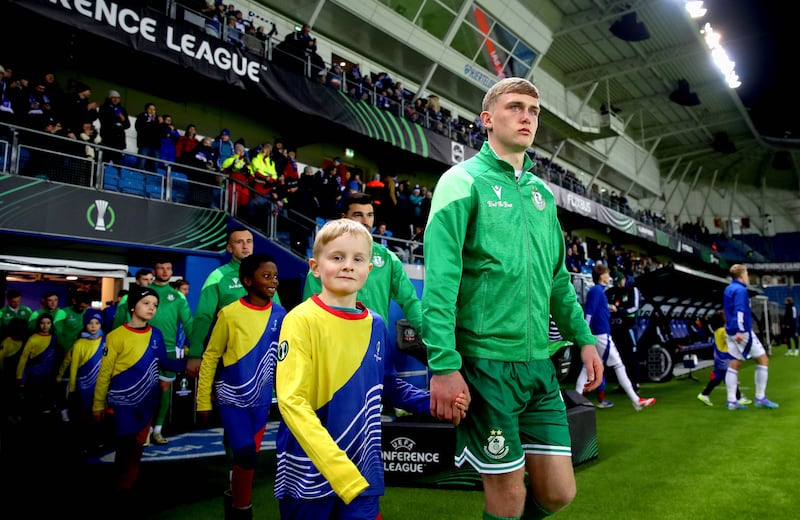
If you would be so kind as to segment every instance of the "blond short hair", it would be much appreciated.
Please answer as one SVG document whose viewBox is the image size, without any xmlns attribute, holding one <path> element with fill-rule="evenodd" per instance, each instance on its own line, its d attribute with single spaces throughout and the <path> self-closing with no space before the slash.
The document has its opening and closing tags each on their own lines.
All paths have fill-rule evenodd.
<svg viewBox="0 0 800 520">
<path fill-rule="evenodd" d="M 326 222 L 318 232 L 315 238 L 312 250 L 312 254 L 314 258 L 318 258 L 321 254 L 323 248 L 329 243 L 335 239 L 345 235 L 350 234 L 356 237 L 362 237 L 368 246 L 368 250 L 371 251 L 372 245 L 372 236 L 369 230 L 361 223 L 347 218 L 341 218 Z"/>
<path fill-rule="evenodd" d="M 731 266 L 729 271 L 732 278 L 736 280 L 740 279 L 747 271 L 746 266 L 742 264 L 735 264 Z"/>
<path fill-rule="evenodd" d="M 498 82 L 489 89 L 483 98 L 482 107 L 482 111 L 489 111 L 500 96 L 509 93 L 514 93 L 528 95 L 537 99 L 539 98 L 539 92 L 536 86 L 528 80 L 521 78 L 511 77 L 513 78 L 506 78 Z"/>
</svg>

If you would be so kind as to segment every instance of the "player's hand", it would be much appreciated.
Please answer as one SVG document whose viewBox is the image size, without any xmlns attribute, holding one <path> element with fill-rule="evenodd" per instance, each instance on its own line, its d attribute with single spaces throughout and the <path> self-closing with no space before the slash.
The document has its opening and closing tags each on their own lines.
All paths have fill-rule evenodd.
<svg viewBox="0 0 800 520">
<path fill-rule="evenodd" d="M 431 414 L 434 418 L 458 425 L 461 418 L 461 412 L 456 410 L 455 402 L 457 397 L 461 394 L 465 395 L 468 403 L 471 398 L 468 387 L 460 372 L 455 371 L 448 374 L 440 375 L 432 375 L 430 385 L 430 398 L 431 402 L 430 406 Z"/>
<path fill-rule="evenodd" d="M 600 358 L 594 345 L 585 345 L 581 347 L 581 358 L 586 370 L 588 380 L 584 387 L 583 392 L 589 392 L 596 389 L 602 383 L 604 367 L 601 359 Z"/>
<path fill-rule="evenodd" d="M 193 377 L 197 377 L 199 374 L 201 362 L 201 359 L 196 359 L 192 358 L 187 361 L 186 366 L 185 372 L 187 376 Z"/>
</svg>

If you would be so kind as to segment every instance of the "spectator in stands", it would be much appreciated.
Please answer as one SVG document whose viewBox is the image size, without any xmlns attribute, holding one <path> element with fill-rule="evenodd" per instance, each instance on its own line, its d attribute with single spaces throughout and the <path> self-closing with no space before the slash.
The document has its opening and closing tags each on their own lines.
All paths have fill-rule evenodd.
<svg viewBox="0 0 800 520">
<path fill-rule="evenodd" d="M 173 123 L 171 115 L 165 113 L 162 117 L 162 134 L 159 151 L 159 158 L 166 163 L 175 163 L 177 158 L 177 153 L 176 149 L 177 143 L 181 136 L 177 129 Z"/>
<path fill-rule="evenodd" d="M 408 181 L 404 180 L 397 180 L 395 194 L 397 201 L 393 214 L 390 217 L 390 225 L 395 231 L 396 235 L 400 238 L 408 239 L 412 234 L 412 227 L 411 206 L 409 200 Z"/>
<path fill-rule="evenodd" d="M 151 102 L 144 103 L 144 111 L 137 116 L 135 124 L 135 128 L 137 133 L 137 143 L 138 153 L 141 157 L 138 158 L 137 169 L 155 171 L 156 167 L 156 162 L 148 158 L 159 159 L 162 134 L 163 131 L 160 119 L 157 114 L 156 105 Z"/>
<path fill-rule="evenodd" d="M 272 23 L 270 32 L 268 33 L 264 25 L 256 27 L 255 37 L 264 42 L 268 41 L 270 37 L 277 34 L 277 29 L 274 23 Z"/>
<path fill-rule="evenodd" d="M 200 140 L 191 153 L 185 153 L 181 155 L 181 162 L 189 166 L 203 170 L 212 171 L 216 171 L 214 160 L 214 152 L 212 146 L 213 142 L 211 137 L 207 136 Z M 210 178 L 202 177 L 206 180 L 202 182 L 207 182 L 211 180 Z M 200 175 L 196 172 L 190 172 L 190 175 Z M 202 180 L 199 178 L 196 180 Z"/>
<path fill-rule="evenodd" d="M 581 358 L 588 366 L 588 383 L 581 391 L 593 391 L 602 379 L 603 366 L 593 345 L 595 340 L 581 317 L 581 310 L 563 263 L 564 250 L 554 197 L 544 184 L 529 172 L 532 162 L 525 152 L 532 144 L 538 126 L 539 92 L 531 82 L 520 78 L 506 78 L 494 84 L 483 98 L 481 118 L 489 130 L 489 140 L 477 155 L 447 170 L 437 182 L 432 213 L 424 234 L 426 281 L 423 294 L 424 338 L 431 375 L 431 413 L 437 420 L 454 421 L 452 406 L 460 392 L 472 397 L 469 416 L 455 429 L 459 463 L 467 461 L 481 474 L 485 496 L 484 518 L 519 518 L 527 508 L 527 515 L 544 517 L 568 505 L 576 493 L 566 409 L 547 348 L 550 311 L 564 337 L 581 347 Z M 495 205 L 513 199 L 506 211 L 497 212 Z M 531 484 L 526 491 L 526 466 Z M 501 298 L 508 304 L 493 304 Z"/>
<path fill-rule="evenodd" d="M 189 123 L 186 128 L 183 135 L 179 138 L 176 144 L 176 162 L 185 162 L 186 159 L 192 157 L 195 150 L 199 144 L 197 133 L 196 125 L 192 123 Z"/>
<path fill-rule="evenodd" d="M 424 254 L 424 223 L 415 223 L 413 226 L 413 233 L 410 238 L 413 243 L 411 247 L 411 254 L 417 257 L 422 257 Z"/>
<path fill-rule="evenodd" d="M 748 290 L 749 276 L 747 268 L 741 264 L 734 264 L 730 269 L 732 281 L 725 289 L 723 296 L 728 351 L 732 358 L 726 373 L 725 380 L 727 395 L 727 410 L 739 410 L 747 407 L 736 400 L 736 392 L 739 385 L 738 373 L 743 361 L 750 358 L 755 359 L 757 364 L 755 370 L 755 407 L 772 409 L 779 408 L 778 404 L 771 401 L 766 397 L 769 358 L 764 347 L 753 330 L 752 315 Z"/>
<path fill-rule="evenodd" d="M 350 175 L 347 182 L 348 192 L 352 193 L 359 192 L 363 191 L 363 183 L 358 172 L 355 172 Z"/>
<path fill-rule="evenodd" d="M 636 392 L 630 380 L 617 347 L 611 335 L 611 321 L 610 312 L 617 312 L 617 307 L 609 302 L 605 294 L 606 289 L 610 282 L 610 270 L 605 264 L 597 264 L 592 271 L 592 277 L 595 284 L 589 291 L 586 297 L 585 308 L 585 318 L 597 340 L 596 347 L 598 354 L 606 366 L 614 371 L 620 385 L 631 401 L 635 410 L 639 411 L 646 407 L 652 406 L 656 402 L 656 398 L 641 398 Z M 587 381 L 586 368 L 584 365 L 579 375 L 576 384 L 576 390 L 581 393 Z"/>
<path fill-rule="evenodd" d="M 266 212 L 272 209 L 272 205 L 277 201 L 277 195 L 274 190 L 278 183 L 278 174 L 271 154 L 273 147 L 271 142 L 263 142 L 259 152 L 252 158 L 250 166 L 252 181 L 253 192 L 250 197 L 247 208 L 247 216 L 252 222 L 263 223 L 266 217 Z"/>
<path fill-rule="evenodd" d="M 6 70 L 4 66 L 0 65 L 0 122 L 14 124 L 16 120 L 13 99 L 12 90 L 7 79 Z"/>
<path fill-rule="evenodd" d="M 238 9 L 234 11 L 234 16 L 236 23 L 236 28 L 242 33 L 246 33 L 248 28 L 252 27 L 252 23 L 248 20 L 243 17 L 242 11 Z"/>
<path fill-rule="evenodd" d="M 367 182 L 365 186 L 365 193 L 369 194 L 375 207 L 376 219 L 388 221 L 391 215 L 388 209 L 390 207 L 389 200 L 388 190 L 385 183 L 382 181 L 380 173 L 374 173 L 371 181 Z"/>
<path fill-rule="evenodd" d="M 16 69 L 10 66 L 6 66 L 3 78 L 7 87 L 6 91 L 15 115 L 17 124 L 24 124 L 30 85 L 27 76 Z M 59 110 L 64 106 L 63 97 L 61 102 L 55 105 Z M 61 114 L 57 112 L 56 117 L 61 118 Z"/>
<path fill-rule="evenodd" d="M 579 251 L 578 246 L 573 244 L 572 246 L 567 249 L 567 255 L 565 260 L 567 269 L 570 273 L 581 273 L 583 269 L 584 263 L 582 259 Z"/>
<path fill-rule="evenodd" d="M 325 220 L 339 218 L 341 211 L 337 206 L 342 196 L 339 186 L 338 178 L 333 164 L 332 163 L 315 173 L 316 185 L 315 192 L 317 201 L 319 205 L 319 216 Z"/>
<path fill-rule="evenodd" d="M 388 247 L 389 243 L 386 237 L 391 237 L 392 233 L 388 230 L 386 222 L 383 221 L 378 223 L 374 233 L 374 237 L 383 247 Z"/>
<path fill-rule="evenodd" d="M 72 133 L 77 136 L 80 132 L 84 121 L 93 121 L 97 119 L 99 105 L 95 102 L 90 101 L 91 94 L 91 90 L 90 86 L 82 82 L 76 82 L 72 94 L 66 97 L 64 106 L 59 108 L 62 124 L 67 131 Z"/>
<path fill-rule="evenodd" d="M 237 208 L 242 208 L 246 207 L 249 201 L 249 192 L 248 185 L 250 181 L 250 162 L 247 156 L 244 145 L 237 143 L 234 148 L 234 154 L 226 159 L 222 164 L 222 172 L 228 175 L 231 179 L 239 182 L 236 186 L 236 200 Z"/>
<path fill-rule="evenodd" d="M 311 36 L 311 26 L 307 23 L 302 25 L 301 29 L 294 32 L 294 39 L 299 42 L 300 46 L 306 54 L 316 53 L 317 47 L 316 38 Z"/>
<path fill-rule="evenodd" d="M 120 151 L 118 152 L 104 151 L 104 161 L 112 162 L 116 164 L 120 164 L 122 156 L 122 151 L 127 147 L 126 138 L 126 132 L 131 126 L 129 116 L 127 111 L 121 103 L 121 97 L 119 91 L 113 89 L 109 91 L 105 101 L 100 107 L 98 113 L 99 122 L 101 126 L 100 131 L 100 135 L 103 141 L 103 145 Z"/>
<path fill-rule="evenodd" d="M 798 311 L 791 297 L 785 298 L 785 310 L 782 322 L 783 337 L 787 347 L 786 356 L 792 355 L 796 357 L 800 354 L 800 347 L 798 344 Z M 792 353 L 792 343 L 794 343 L 794 350 Z"/>
<path fill-rule="evenodd" d="M 317 180 L 314 174 L 314 169 L 310 166 L 305 166 L 303 172 L 298 181 L 298 189 L 295 195 L 295 209 L 302 214 L 313 220 L 319 215 L 319 205 L 316 194 L 316 186 Z"/>
<path fill-rule="evenodd" d="M 270 152 L 270 156 L 275 166 L 275 170 L 279 176 L 283 174 L 288 162 L 288 151 L 285 147 L 285 143 L 281 137 L 275 137 L 272 144 L 272 151 Z"/>
<path fill-rule="evenodd" d="M 334 63 L 331 67 L 327 73 L 326 80 L 326 85 L 334 89 L 342 89 L 342 84 L 343 72 L 341 67 L 338 63 Z"/>
<path fill-rule="evenodd" d="M 421 205 L 421 215 L 420 220 L 423 224 L 426 223 L 430 215 L 433 192 L 432 190 L 427 190 L 424 195 Z"/>
<path fill-rule="evenodd" d="M 286 180 L 299 180 L 299 173 L 298 164 L 296 158 L 296 150 L 286 150 L 286 161 L 285 165 L 283 169 L 283 175 Z"/>
<path fill-rule="evenodd" d="M 31 89 L 28 92 L 28 98 L 26 120 L 26 125 L 31 128 L 40 128 L 44 120 L 50 117 L 54 114 L 54 106 L 46 91 L 46 83 L 42 77 L 37 80 L 30 82 Z"/>
<path fill-rule="evenodd" d="M 231 136 L 230 132 L 227 128 L 223 128 L 217 138 L 213 141 L 212 148 L 214 155 L 214 165 L 216 169 L 220 169 L 223 162 L 235 153 L 234 143 L 231 140 Z"/>
<path fill-rule="evenodd" d="M 85 156 L 91 159 L 94 161 L 96 157 L 96 149 L 94 145 L 98 145 L 102 143 L 102 138 L 98 129 L 91 121 L 85 121 L 78 136 L 79 139 L 87 143 L 85 147 Z"/>
<path fill-rule="evenodd" d="M 82 157 L 85 151 L 84 146 L 77 141 L 77 136 L 66 132 L 59 121 L 51 116 L 44 122 L 43 127 L 36 130 L 41 130 L 44 134 L 36 134 L 24 135 L 26 145 L 31 147 L 30 158 L 22 170 L 23 175 L 80 184 L 88 186 L 88 175 L 80 175 L 77 180 L 74 175 L 75 170 L 69 166 L 70 162 L 66 163 L 68 167 L 65 167 L 64 155 Z M 80 171 L 85 174 L 89 172 Z"/>
<path fill-rule="evenodd" d="M 402 82 L 399 81 L 395 83 L 394 90 L 394 99 L 400 102 L 409 103 L 413 100 L 414 93 L 409 90 L 403 86 Z"/>
<path fill-rule="evenodd" d="M 413 187 L 409 196 L 409 202 L 411 209 L 412 224 L 421 224 L 422 206 L 422 202 L 424 199 L 421 193 L 421 188 L 418 184 Z"/>
<path fill-rule="evenodd" d="M 430 120 L 437 121 L 441 121 L 443 116 L 439 97 L 435 95 L 431 95 L 428 99 L 427 108 L 428 116 Z"/>
<path fill-rule="evenodd" d="M 373 80 L 377 90 L 385 90 L 391 92 L 394 87 L 394 81 L 387 72 L 383 71 L 378 73 Z"/>
<path fill-rule="evenodd" d="M 63 105 L 65 96 L 64 90 L 58 82 L 53 71 L 47 67 L 43 75 L 43 78 L 45 82 L 46 89 L 45 91 L 52 104 L 56 107 Z"/>
<path fill-rule="evenodd" d="M 243 39 L 244 33 L 240 30 L 235 16 L 227 16 L 227 24 L 225 28 L 226 40 L 237 48 L 244 48 L 245 44 Z"/>
</svg>

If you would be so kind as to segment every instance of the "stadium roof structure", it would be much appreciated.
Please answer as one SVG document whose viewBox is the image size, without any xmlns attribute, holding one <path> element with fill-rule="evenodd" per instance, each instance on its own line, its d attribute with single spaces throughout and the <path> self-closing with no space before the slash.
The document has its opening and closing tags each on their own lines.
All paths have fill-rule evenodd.
<svg viewBox="0 0 800 520">
<path fill-rule="evenodd" d="M 636 285 L 646 297 L 660 296 L 666 299 L 675 298 L 680 300 L 689 299 L 695 302 L 708 302 L 718 306 L 722 305 L 724 289 L 731 283 L 730 278 L 724 278 L 696 270 L 677 264 L 671 264 L 662 268 L 639 275 L 636 279 Z M 747 287 L 750 297 L 764 293 L 761 288 L 752 285 Z"/>
<path fill-rule="evenodd" d="M 295 20 L 310 21 L 314 32 L 354 50 L 441 97 L 476 114 L 486 86 L 470 80 L 464 71 L 445 66 L 440 58 L 452 53 L 451 43 L 459 36 L 452 28 L 477 5 L 501 23 L 520 26 L 520 20 L 536 19 L 551 32 L 548 48 L 534 48 L 538 54 L 527 76 L 537 84 L 537 72 L 545 71 L 583 101 L 580 108 L 598 113 L 604 108 L 611 110 L 613 123 L 586 131 L 581 113 L 556 114 L 548 110 L 545 97 L 536 147 L 563 157 L 590 173 L 599 170 L 591 155 L 571 150 L 578 144 L 623 133 L 658 159 L 663 178 L 676 180 L 687 170 L 687 183 L 700 186 L 769 188 L 794 192 L 800 191 L 800 172 L 797 161 L 797 141 L 761 137 L 753 124 L 746 108 L 711 60 L 710 51 L 699 31 L 703 22 L 691 18 L 680 1 L 648 0 L 544 0 L 515 2 L 458 0 L 256 0 L 260 4 Z M 623 17 L 645 25 L 649 39 L 638 34 L 633 42 L 620 38 L 609 29 Z M 600 179 L 636 198 L 654 196 L 606 168 Z M 408 24 L 387 23 L 386 7 L 406 17 Z"/>
</svg>

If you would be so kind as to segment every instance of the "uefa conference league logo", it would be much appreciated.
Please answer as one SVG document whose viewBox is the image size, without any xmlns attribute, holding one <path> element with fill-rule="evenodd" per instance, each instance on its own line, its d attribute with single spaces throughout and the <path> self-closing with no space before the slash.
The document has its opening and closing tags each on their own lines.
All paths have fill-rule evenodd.
<svg viewBox="0 0 800 520">
<path fill-rule="evenodd" d="M 116 219 L 115 211 L 107 200 L 97 199 L 88 207 L 86 215 L 88 223 L 97 231 L 109 231 L 114 224 Z M 96 219 L 93 219 L 93 214 L 96 214 Z"/>
</svg>

